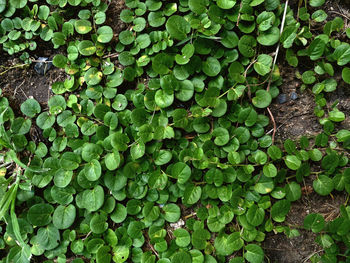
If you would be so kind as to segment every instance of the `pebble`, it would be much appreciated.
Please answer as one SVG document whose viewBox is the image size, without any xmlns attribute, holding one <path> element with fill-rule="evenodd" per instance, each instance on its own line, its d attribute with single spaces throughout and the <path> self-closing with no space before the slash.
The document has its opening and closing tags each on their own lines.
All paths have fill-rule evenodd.
<svg viewBox="0 0 350 263">
<path fill-rule="evenodd" d="M 287 102 L 288 100 L 288 96 L 287 95 L 282 93 L 283 94 L 279 94 L 277 100 L 278 98 L 278 103 L 281 104 L 283 104 Z"/>
<path fill-rule="evenodd" d="M 293 92 L 290 94 L 290 98 L 293 100 L 299 99 L 298 98 L 298 97 L 297 93 Z"/>
<path fill-rule="evenodd" d="M 39 57 L 37 60 L 36 64 L 35 64 L 34 68 L 37 73 L 41 75 L 45 75 L 48 70 L 52 67 L 52 62 L 46 62 L 44 61 L 48 61 L 49 58 L 45 57 Z M 39 62 L 42 61 L 44 62 Z"/>
</svg>

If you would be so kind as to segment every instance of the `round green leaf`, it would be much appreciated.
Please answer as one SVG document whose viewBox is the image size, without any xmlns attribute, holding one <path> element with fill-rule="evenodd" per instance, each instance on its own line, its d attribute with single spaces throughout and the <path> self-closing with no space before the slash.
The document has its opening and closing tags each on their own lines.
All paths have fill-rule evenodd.
<svg viewBox="0 0 350 263">
<path fill-rule="evenodd" d="M 344 81 L 348 84 L 350 84 L 350 68 L 346 67 L 344 67 L 342 71 L 342 77 Z"/>
<path fill-rule="evenodd" d="M 80 53 L 81 54 L 85 56 L 89 56 L 93 55 L 96 51 L 96 48 L 93 42 L 88 40 L 82 40 L 78 45 L 78 49 Z"/>
<path fill-rule="evenodd" d="M 263 222 L 265 214 L 264 209 L 261 208 L 254 204 L 249 208 L 247 213 L 246 216 L 247 220 L 251 225 L 255 226 L 259 226 Z"/>
<path fill-rule="evenodd" d="M 107 218 L 105 216 L 97 214 L 95 214 L 92 218 L 90 222 L 90 228 L 93 233 L 97 234 L 101 234 L 105 232 L 108 228 L 108 223 L 106 222 Z"/>
<path fill-rule="evenodd" d="M 176 229 L 173 233 L 176 239 L 175 240 L 177 246 L 181 247 L 185 247 L 189 245 L 191 240 L 190 235 L 185 229 L 179 228 L 181 229 Z"/>
<path fill-rule="evenodd" d="M 299 184 L 295 182 L 292 182 L 288 184 L 285 186 L 286 197 L 287 199 L 288 200 L 292 202 L 297 200 L 301 198 L 301 188 Z"/>
<path fill-rule="evenodd" d="M 229 9 L 233 8 L 236 3 L 236 0 L 217 0 L 217 2 L 216 2 L 219 7 L 223 9 Z"/>
<path fill-rule="evenodd" d="M 313 187 L 315 191 L 319 194 L 323 196 L 325 196 L 331 193 L 334 188 L 334 183 L 332 179 L 325 175 L 319 175 L 317 179 L 313 181 Z"/>
<path fill-rule="evenodd" d="M 324 229 L 325 225 L 325 221 L 322 215 L 314 213 L 307 215 L 304 219 L 304 225 L 305 229 L 310 230 L 315 233 L 318 233 Z"/>
<path fill-rule="evenodd" d="M 97 31 L 97 41 L 101 43 L 107 43 L 111 41 L 113 37 L 113 31 L 111 27 L 109 26 L 101 26 Z"/>
<path fill-rule="evenodd" d="M 172 166 L 172 176 L 175 178 L 177 178 L 177 182 L 181 184 L 183 184 L 187 182 L 191 175 L 191 169 L 187 164 L 180 162 L 178 162 Z"/>
<path fill-rule="evenodd" d="M 240 39 L 238 43 L 238 47 L 239 51 L 243 56 L 248 57 L 253 57 L 256 51 L 255 50 L 256 44 L 257 44 L 256 40 L 253 36 L 247 35 L 243 35 Z"/>
<path fill-rule="evenodd" d="M 121 32 L 120 31 L 119 37 L 119 41 L 124 45 L 128 45 L 132 43 L 135 39 L 135 38 L 132 31 L 126 30 Z"/>
<path fill-rule="evenodd" d="M 244 243 L 239 232 L 235 232 L 229 235 L 225 234 L 221 234 L 216 237 L 214 242 L 214 246 L 216 250 L 217 255 L 226 256 L 232 255 L 234 251 L 238 251 L 239 250 L 243 247 Z"/>
<path fill-rule="evenodd" d="M 118 151 L 114 151 L 113 153 L 108 153 L 105 157 L 105 164 L 108 170 L 114 170 L 118 168 L 120 163 L 120 155 Z"/>
<path fill-rule="evenodd" d="M 181 16 L 177 15 L 173 15 L 167 20 L 166 24 L 166 28 L 169 33 L 171 37 L 177 40 L 184 40 L 187 36 L 191 29 L 189 22 L 188 22 Z"/>
<path fill-rule="evenodd" d="M 81 20 L 76 20 L 74 24 L 75 30 L 80 34 L 85 34 L 89 33 L 92 29 L 91 22 L 88 20 L 83 19 Z"/>
<path fill-rule="evenodd" d="M 51 224 L 44 228 L 40 228 L 37 233 L 36 237 L 37 243 L 38 241 L 39 248 L 46 250 L 50 250 L 55 248 L 60 244 L 58 243 L 60 240 L 60 235 L 59 231 L 56 227 Z"/>
<path fill-rule="evenodd" d="M 102 172 L 101 166 L 99 161 L 94 159 L 95 160 L 92 160 L 88 163 L 85 165 L 84 170 L 85 177 L 90 181 L 94 181 L 98 180 L 101 175 L 101 170 Z"/>
<path fill-rule="evenodd" d="M 53 223 L 56 228 L 61 229 L 66 229 L 70 227 L 74 222 L 76 215 L 76 209 L 74 205 L 70 204 L 71 205 L 65 206 L 59 205 L 55 210 L 54 214 L 53 215 Z"/>
<path fill-rule="evenodd" d="M 155 94 L 155 101 L 157 105 L 161 108 L 165 108 L 171 106 L 174 101 L 174 94 L 168 94 L 162 90 L 157 90 L 157 92 Z"/>
<path fill-rule="evenodd" d="M 181 215 L 181 213 L 180 209 L 176 204 L 168 203 L 162 208 L 164 212 L 164 219 L 168 222 L 172 222 L 170 223 L 176 222 L 178 221 Z"/>
<path fill-rule="evenodd" d="M 208 76 L 212 77 L 216 76 L 220 73 L 221 69 L 221 67 L 220 63 L 216 58 L 210 57 L 204 62 L 203 61 L 202 68 L 204 73 Z"/>
<path fill-rule="evenodd" d="M 245 247 L 246 252 L 244 253 L 244 257 L 248 262 L 253 263 L 259 263 L 263 262 L 264 258 L 264 253 L 261 247 L 257 245 L 254 244 L 250 244 L 246 246 Z"/>
<path fill-rule="evenodd" d="M 265 164 L 263 168 L 263 172 L 266 177 L 273 177 L 277 176 L 277 169 L 273 163 L 269 163 L 271 164 Z"/>
<path fill-rule="evenodd" d="M 259 90 L 254 94 L 256 95 L 252 100 L 253 105 L 258 108 L 265 108 L 269 106 L 272 100 L 271 94 L 265 90 Z"/>
<path fill-rule="evenodd" d="M 66 64 L 67 66 L 67 61 L 68 61 L 67 57 L 61 54 L 57 54 L 53 59 L 52 64 L 53 62 L 53 65 L 59 68 L 65 68 Z"/>
<path fill-rule="evenodd" d="M 196 203 L 200 198 L 202 194 L 202 190 L 200 186 L 195 186 L 191 184 L 189 184 L 185 189 L 184 195 L 183 196 L 183 200 L 186 204 L 191 205 Z"/>
<path fill-rule="evenodd" d="M 27 218 L 29 222 L 30 223 L 35 226 L 43 226 L 48 225 L 51 221 L 52 220 L 51 215 L 52 214 L 54 210 L 53 206 L 52 206 L 48 204 L 36 204 L 32 206 L 31 206 L 29 210 L 28 211 Z"/>
<path fill-rule="evenodd" d="M 301 165 L 301 161 L 294 155 L 287 155 L 285 161 L 285 163 L 289 169 L 293 170 L 297 170 Z"/>
<path fill-rule="evenodd" d="M 29 117 L 34 118 L 36 114 L 40 113 L 41 109 L 40 104 L 34 99 L 27 99 L 20 107 L 22 113 Z"/>
<path fill-rule="evenodd" d="M 154 160 L 155 164 L 160 166 L 166 164 L 170 161 L 172 157 L 172 153 L 170 151 L 166 150 L 160 150 L 156 155 L 155 162 Z"/>
<path fill-rule="evenodd" d="M 214 128 L 212 135 L 215 137 L 214 142 L 216 145 L 221 146 L 222 146 L 228 143 L 230 138 L 229 133 L 226 128 L 219 127 L 215 129 Z"/>
<path fill-rule="evenodd" d="M 275 27 L 273 27 L 268 30 L 261 33 L 257 38 L 257 40 L 261 45 L 266 46 L 270 46 L 274 45 L 279 41 L 280 37 L 280 32 L 279 28 Z"/>
</svg>

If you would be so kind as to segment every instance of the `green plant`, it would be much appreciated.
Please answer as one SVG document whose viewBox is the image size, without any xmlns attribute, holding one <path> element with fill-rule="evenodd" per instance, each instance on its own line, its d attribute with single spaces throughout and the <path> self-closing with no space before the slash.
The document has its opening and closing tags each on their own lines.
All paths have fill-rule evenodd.
<svg viewBox="0 0 350 263">
<path fill-rule="evenodd" d="M 110 262 L 226 262 L 228 256 L 236 255 L 229 262 L 264 262 L 264 252 L 260 245 L 268 231 L 283 232 L 294 237 L 298 231 L 283 224 L 293 202 L 302 197 L 301 184 L 305 177 L 315 176 L 313 188 L 319 195 L 328 195 L 335 191 L 350 191 L 348 176 L 348 158 L 342 149 L 349 149 L 350 131 L 337 128 L 337 124 L 345 119 L 345 114 L 338 109 L 336 102 L 329 108 L 324 94 L 335 91 L 338 83 L 331 78 L 340 69 L 343 80 L 349 84 L 350 45 L 338 39 L 335 33 L 344 31 L 343 20 L 336 18 L 326 22 L 322 34 L 316 35 L 312 33 L 308 6 L 300 8 L 296 17 L 289 7 L 278 0 L 193 0 L 176 2 L 127 0 L 119 18 L 130 26 L 116 37 L 111 27 L 105 23 L 108 3 L 97 0 L 47 0 L 47 5 L 40 5 L 24 0 L 0 1 L 0 32 L 3 49 L 10 54 L 23 51 L 39 38 L 51 42 L 55 49 L 63 45 L 67 53 L 54 55 L 53 65 L 66 71 L 70 78 L 52 84 L 53 95 L 45 111 L 35 99 L 26 100 L 21 106 L 22 117 L 15 117 L 7 99 L 0 97 L 0 142 L 4 164 L 0 181 L 0 218 L 7 222 L 0 244 L 8 252 L 3 262 L 29 262 L 31 257 L 64 263 L 73 254 L 73 262 L 83 262 L 83 258 L 99 263 Z M 266 130 L 274 120 L 269 106 L 279 93 L 278 87 L 282 81 L 276 61 L 278 50 L 283 46 L 287 63 L 296 67 L 301 56 L 314 65 L 298 76 L 303 82 L 302 89 L 310 88 L 315 96 L 315 112 L 325 130 L 314 138 L 302 137 L 294 141 L 289 139 L 281 145 L 275 145 L 274 134 L 270 135 Z M 305 219 L 304 228 L 320 234 L 317 240 L 325 250 L 321 260 L 347 257 L 336 244 L 342 241 L 348 248 L 349 224 L 348 207 L 345 203 L 340 217 L 327 225 L 319 214 L 310 214 Z M 311 15 L 313 21 L 318 24 L 328 18 L 323 10 L 315 10 Z M 28 140 L 34 123 L 42 133 L 41 140 Z M 321 6 L 324 1 L 309 2 L 311 7 Z"/>
</svg>

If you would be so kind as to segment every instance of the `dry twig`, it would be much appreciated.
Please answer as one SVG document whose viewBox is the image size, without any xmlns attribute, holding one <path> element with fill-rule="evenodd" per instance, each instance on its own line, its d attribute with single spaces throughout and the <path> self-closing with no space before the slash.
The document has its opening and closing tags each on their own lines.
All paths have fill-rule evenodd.
<svg viewBox="0 0 350 263">
<path fill-rule="evenodd" d="M 276 132 L 277 129 L 275 120 L 273 115 L 269 107 L 268 106 L 267 110 L 270 116 L 273 125 L 272 144 L 274 144 L 274 140 Z M 287 10 L 289 0 L 286 0 L 285 5 L 282 21 L 281 25 L 280 34 L 282 34 L 284 27 Z M 272 71 L 273 71 L 276 64 L 279 51 L 280 47 L 280 42 L 279 42 L 275 52 L 274 63 L 273 61 Z M 270 73 L 269 83 L 268 81 L 267 91 L 269 91 L 270 86 L 271 82 L 271 75 Z"/>
</svg>

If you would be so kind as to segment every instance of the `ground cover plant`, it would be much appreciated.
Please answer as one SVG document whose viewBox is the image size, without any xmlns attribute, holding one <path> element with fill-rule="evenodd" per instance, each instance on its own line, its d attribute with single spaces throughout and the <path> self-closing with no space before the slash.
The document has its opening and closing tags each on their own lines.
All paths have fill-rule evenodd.
<svg viewBox="0 0 350 263">
<path fill-rule="evenodd" d="M 57 51 L 51 63 L 66 72 L 68 79 L 52 84 L 53 94 L 44 106 L 31 97 L 20 105 L 20 112 L 13 109 L 5 95 L 0 97 L 0 147 L 1 151 L 0 204 L 2 262 L 85 262 L 200 263 L 204 262 L 257 263 L 266 261 L 261 244 L 268 233 L 284 233 L 290 237 L 299 235 L 298 228 L 284 224 L 292 203 L 301 199 L 304 179 L 313 178 L 313 190 L 322 197 L 338 192 L 350 193 L 350 171 L 347 152 L 350 148 L 350 131 L 340 126 L 347 116 L 337 106 L 337 101 L 330 106 L 326 96 L 336 90 L 339 83 L 333 77 L 340 73 L 342 81 L 350 85 L 350 31 L 340 16 L 327 20 L 327 14 L 322 8 L 325 0 L 299 1 L 296 9 L 292 9 L 287 1 L 271 0 L 183 0 L 179 1 L 127 0 L 119 18 L 128 26 L 116 35 L 106 16 L 111 1 L 98 0 L 48 0 L 44 1 L 0 0 L 0 40 L 2 51 L 20 57 L 23 63 L 13 67 L 24 67 L 34 63 L 31 54 L 44 42 Z M 277 62 L 278 57 L 284 59 L 294 68 L 301 62 L 309 66 L 296 75 L 304 82 L 300 89 L 312 91 L 316 105 L 314 112 L 324 128 L 318 136 L 284 140 L 283 144 L 275 142 L 276 123 L 269 106 L 279 94 L 279 87 L 283 82 Z M 323 251 L 310 259 L 314 262 L 349 262 L 350 232 L 350 209 L 347 202 L 340 207 L 340 215 L 330 222 L 317 212 L 307 215 L 301 228 L 317 233 L 316 241 Z M 31 135 L 31 129 L 37 130 L 41 139 Z M 2 67 L 1 77 L 12 68 Z"/>
</svg>

